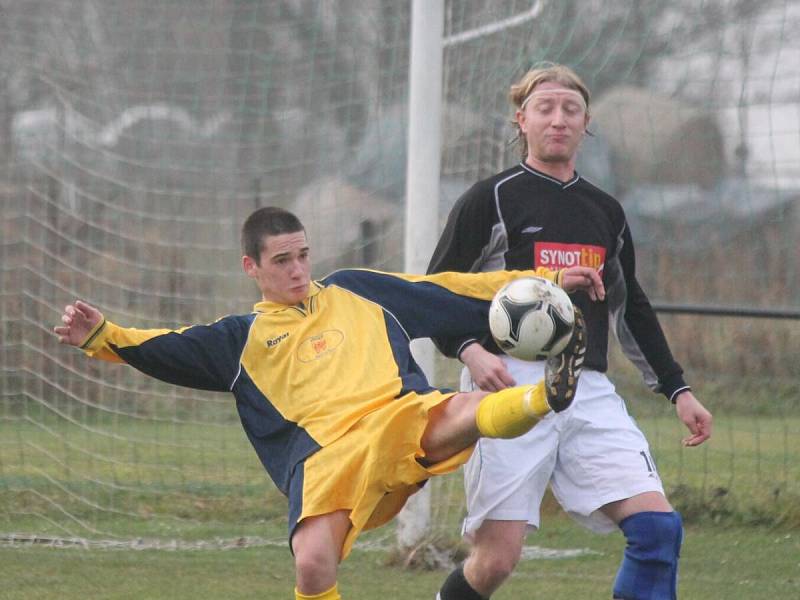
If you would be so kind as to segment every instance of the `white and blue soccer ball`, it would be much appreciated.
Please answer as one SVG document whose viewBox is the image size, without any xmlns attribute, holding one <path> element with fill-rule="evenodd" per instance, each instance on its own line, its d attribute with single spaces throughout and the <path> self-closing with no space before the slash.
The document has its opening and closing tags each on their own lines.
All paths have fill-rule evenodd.
<svg viewBox="0 0 800 600">
<path fill-rule="evenodd" d="M 572 334 L 574 323 L 574 307 L 567 293 L 560 287 L 548 280 L 537 277 L 523 277 L 510 282 L 498 291 L 494 297 L 489 310 L 489 321 L 490 331 L 499 348 L 509 355 L 522 360 L 542 360 L 556 355 L 564 350 Z"/>
</svg>

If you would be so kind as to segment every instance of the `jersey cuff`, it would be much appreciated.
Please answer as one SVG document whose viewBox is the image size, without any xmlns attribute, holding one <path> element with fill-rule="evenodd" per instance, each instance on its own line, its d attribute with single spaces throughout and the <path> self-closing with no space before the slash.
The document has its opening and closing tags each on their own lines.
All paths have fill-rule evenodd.
<svg viewBox="0 0 800 600">
<path fill-rule="evenodd" d="M 681 393 L 685 391 L 690 391 L 691 387 L 687 385 L 684 386 L 674 391 L 669 397 L 670 402 L 675 405 L 677 398 L 677 396 Z"/>
<path fill-rule="evenodd" d="M 683 377 L 682 370 L 667 376 L 659 381 L 659 385 L 656 391 L 660 392 L 665 396 L 673 403 L 674 403 L 678 394 L 683 391 L 691 388 L 686 382 Z"/>
<path fill-rule="evenodd" d="M 473 338 L 474 339 L 469 339 L 463 342 L 458 348 L 456 352 L 456 358 L 461 361 L 461 354 L 464 350 L 465 348 L 474 343 L 478 343 L 478 340 Z"/>
<path fill-rule="evenodd" d="M 90 332 L 86 339 L 80 344 L 79 348 L 85 351 L 89 351 L 93 349 L 93 345 L 97 345 L 96 344 L 97 339 L 106 327 L 107 323 L 108 323 L 106 319 L 104 319 L 94 327 Z"/>
</svg>

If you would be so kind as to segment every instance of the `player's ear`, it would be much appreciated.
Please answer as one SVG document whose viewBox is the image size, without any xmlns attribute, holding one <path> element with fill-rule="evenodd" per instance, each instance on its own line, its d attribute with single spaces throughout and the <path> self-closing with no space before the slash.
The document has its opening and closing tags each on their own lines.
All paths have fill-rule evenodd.
<svg viewBox="0 0 800 600">
<path fill-rule="evenodd" d="M 251 257 L 246 255 L 242 257 L 242 266 L 244 273 L 250 277 L 254 277 L 256 267 L 257 267 L 255 260 Z"/>
<path fill-rule="evenodd" d="M 524 133 L 526 133 L 525 124 L 526 123 L 525 114 L 524 110 L 518 109 L 515 113 L 515 120 L 518 125 L 519 129 Z"/>
</svg>

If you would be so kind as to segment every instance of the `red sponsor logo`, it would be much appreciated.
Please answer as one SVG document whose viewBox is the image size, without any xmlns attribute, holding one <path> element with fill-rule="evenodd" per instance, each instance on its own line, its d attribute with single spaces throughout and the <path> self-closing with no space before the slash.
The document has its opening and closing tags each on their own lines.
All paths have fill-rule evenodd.
<svg viewBox="0 0 800 600">
<path fill-rule="evenodd" d="M 547 242 L 535 242 L 534 247 L 534 267 L 545 267 L 555 270 L 576 266 L 587 266 L 602 272 L 605 263 L 606 251 L 605 247 L 585 244 L 566 244 Z"/>
</svg>

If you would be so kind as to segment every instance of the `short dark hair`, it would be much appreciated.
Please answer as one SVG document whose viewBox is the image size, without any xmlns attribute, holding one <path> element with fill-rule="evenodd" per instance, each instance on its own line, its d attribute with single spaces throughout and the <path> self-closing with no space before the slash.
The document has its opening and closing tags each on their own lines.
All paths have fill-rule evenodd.
<svg viewBox="0 0 800 600">
<path fill-rule="evenodd" d="M 257 209 L 247 218 L 242 227 L 241 238 L 242 252 L 253 259 L 259 264 L 261 252 L 266 237 L 289 233 L 295 233 L 305 230 L 300 220 L 292 213 L 282 208 L 269 206 Z"/>
</svg>

